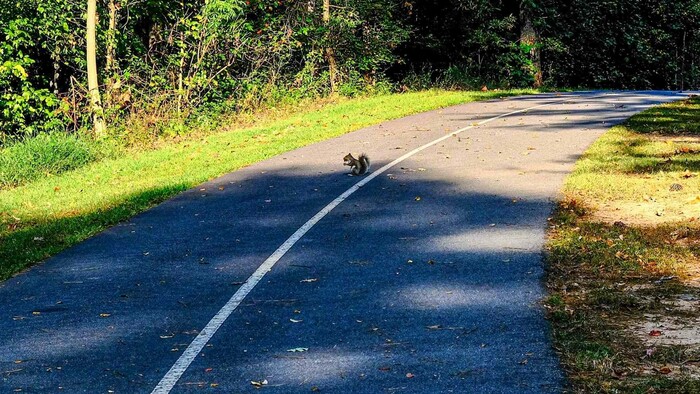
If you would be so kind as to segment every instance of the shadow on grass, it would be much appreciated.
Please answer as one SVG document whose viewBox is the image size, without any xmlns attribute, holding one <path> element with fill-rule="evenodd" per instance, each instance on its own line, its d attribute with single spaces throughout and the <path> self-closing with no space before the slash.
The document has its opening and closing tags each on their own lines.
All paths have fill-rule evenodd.
<svg viewBox="0 0 700 394">
<path fill-rule="evenodd" d="M 681 172 L 686 171 L 700 172 L 700 141 L 695 141 L 688 143 L 674 143 L 668 144 L 663 142 L 650 140 L 643 137 L 635 137 L 634 139 L 625 141 L 616 141 L 614 151 L 608 161 L 617 162 L 622 172 L 632 174 L 651 174 L 661 172 Z"/>
<path fill-rule="evenodd" d="M 626 123 L 628 128 L 640 134 L 679 135 L 687 135 L 700 136 L 700 98 L 697 97 L 688 99 L 669 105 L 652 108 L 635 116 Z"/>
<path fill-rule="evenodd" d="M 623 124 L 624 130 L 633 134 L 616 131 L 611 135 L 603 137 L 599 142 L 603 147 L 586 153 L 582 156 L 594 163 L 598 171 L 613 172 L 624 174 L 653 174 L 661 172 L 700 172 L 700 98 L 692 98 L 683 101 L 652 108 L 634 116 Z"/>
</svg>

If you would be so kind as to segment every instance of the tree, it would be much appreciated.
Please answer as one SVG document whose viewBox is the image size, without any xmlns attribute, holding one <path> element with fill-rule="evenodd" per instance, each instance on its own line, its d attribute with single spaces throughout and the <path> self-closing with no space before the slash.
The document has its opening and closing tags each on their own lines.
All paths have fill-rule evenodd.
<svg viewBox="0 0 700 394">
<path fill-rule="evenodd" d="M 330 44 L 331 40 L 327 40 L 326 44 L 325 53 L 326 58 L 328 63 L 331 92 L 332 93 L 336 92 L 337 76 L 337 65 L 334 51 Z M 329 29 L 328 37 L 331 37 L 329 26 L 330 28 L 330 0 L 323 0 L 323 23 L 327 30 Z"/>
<path fill-rule="evenodd" d="M 96 0 L 88 0 L 86 34 L 86 56 L 87 64 L 88 86 L 95 136 L 102 137 L 105 133 L 105 127 L 99 89 L 96 59 L 96 19 L 97 15 Z"/>
<path fill-rule="evenodd" d="M 543 85 L 541 63 L 540 47 L 541 45 L 539 35 L 533 25 L 530 15 L 530 8 L 536 6 L 532 0 L 522 0 L 520 4 L 519 16 L 521 29 L 520 42 L 521 47 L 526 53 L 529 58 L 529 62 L 528 67 L 533 79 L 533 87 L 538 88 Z"/>
</svg>

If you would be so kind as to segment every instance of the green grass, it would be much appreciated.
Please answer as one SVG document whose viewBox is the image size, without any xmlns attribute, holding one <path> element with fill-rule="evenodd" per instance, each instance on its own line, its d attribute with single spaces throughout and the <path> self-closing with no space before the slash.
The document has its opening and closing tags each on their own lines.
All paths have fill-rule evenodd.
<svg viewBox="0 0 700 394">
<path fill-rule="evenodd" d="M 581 393 L 700 393 L 700 379 L 680 372 L 689 360 L 700 360 L 700 350 L 690 345 L 656 345 L 652 355 L 645 356 L 650 346 L 644 343 L 645 333 L 633 334 L 635 325 L 652 316 L 674 319 L 685 323 L 700 320 L 700 310 L 681 310 L 668 303 L 680 296 L 700 297 L 700 288 L 691 284 L 700 278 L 700 206 L 696 198 L 700 192 L 700 181 L 696 175 L 700 165 L 700 99 L 696 98 L 654 108 L 633 117 L 625 123 L 612 129 L 592 145 L 577 164 L 565 185 L 565 198 L 552 217 L 548 245 L 548 286 L 550 293 L 546 303 L 553 328 L 554 341 L 571 382 L 570 391 Z M 669 184 L 682 184 L 682 191 L 670 191 Z M 668 365 L 676 369 L 673 373 L 660 372 Z"/>
<path fill-rule="evenodd" d="M 290 150 L 387 120 L 465 102 L 528 93 L 533 91 L 470 92 L 433 90 L 415 93 L 386 95 L 354 99 L 337 98 L 331 103 L 306 105 L 306 109 L 289 111 L 290 115 L 275 113 L 263 117 L 262 121 L 250 121 L 249 127 L 237 128 L 214 134 L 196 134 L 179 142 L 160 143 L 158 149 L 145 151 L 133 151 L 124 156 L 107 158 L 58 175 L 46 172 L 44 177 L 15 188 L 0 190 L 0 279 L 5 279 L 17 272 L 142 211 L 184 190 L 228 172 Z"/>
<path fill-rule="evenodd" d="M 37 136 L 15 144 L 0 151 L 0 189 L 14 187 L 27 183 L 45 176 L 55 175 L 81 167 L 97 160 L 109 154 L 101 144 L 77 136 L 60 133 L 52 133 Z"/>
<path fill-rule="evenodd" d="M 571 194 L 585 194 L 587 198 L 601 201 L 620 200 L 631 200 L 641 195 L 664 191 L 673 183 L 683 184 L 685 192 L 673 196 L 691 197 L 691 192 L 699 190 L 700 178 L 691 175 L 700 171 L 700 122 L 700 99 L 695 98 L 673 104 L 656 107 L 635 116 L 624 124 L 613 128 L 591 146 L 578 163 L 572 176 L 568 178 L 565 191 Z"/>
</svg>

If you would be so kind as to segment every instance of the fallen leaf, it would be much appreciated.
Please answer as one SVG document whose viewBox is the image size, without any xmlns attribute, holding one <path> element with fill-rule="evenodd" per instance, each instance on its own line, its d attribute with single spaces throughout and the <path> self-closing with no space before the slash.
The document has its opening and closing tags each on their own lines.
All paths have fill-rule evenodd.
<svg viewBox="0 0 700 394">
<path fill-rule="evenodd" d="M 614 378 L 620 380 L 624 379 L 625 376 L 627 376 L 627 374 L 625 371 L 613 370 L 612 374 L 610 375 Z"/>
<path fill-rule="evenodd" d="M 259 388 L 260 388 L 268 384 L 268 382 L 265 378 L 265 380 L 259 381 L 251 381 L 251 383 L 254 387 Z"/>
<path fill-rule="evenodd" d="M 661 336 L 662 334 L 663 333 L 659 330 L 651 330 L 648 335 L 651 336 Z"/>
<path fill-rule="evenodd" d="M 668 374 L 672 372 L 672 369 L 668 366 L 663 366 L 665 367 L 661 367 L 658 371 L 662 374 Z"/>
</svg>

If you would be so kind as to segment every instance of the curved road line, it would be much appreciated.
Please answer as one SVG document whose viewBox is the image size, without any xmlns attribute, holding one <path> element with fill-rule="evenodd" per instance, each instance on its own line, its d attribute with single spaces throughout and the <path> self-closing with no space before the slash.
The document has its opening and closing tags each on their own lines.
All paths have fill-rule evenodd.
<svg viewBox="0 0 700 394">
<path fill-rule="evenodd" d="M 572 95 L 567 98 L 502 114 L 479 122 L 460 129 L 419 147 L 409 152 L 389 163 L 365 177 L 336 198 L 317 213 L 295 232 L 276 250 L 265 260 L 209 322 L 191 343 L 161 380 L 151 394 L 166 394 L 170 392 L 180 378 L 217 331 L 245 298 L 274 266 L 292 247 L 301 238 L 318 222 L 352 194 L 378 176 L 397 164 L 414 155 L 447 139 L 475 127 L 489 123 L 502 118 L 547 106 L 563 103 L 582 96 L 583 95 Z M 592 96 L 591 98 L 615 94 L 613 93 L 604 93 L 599 95 Z"/>
</svg>

